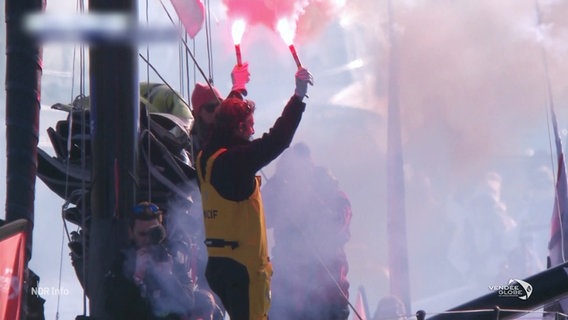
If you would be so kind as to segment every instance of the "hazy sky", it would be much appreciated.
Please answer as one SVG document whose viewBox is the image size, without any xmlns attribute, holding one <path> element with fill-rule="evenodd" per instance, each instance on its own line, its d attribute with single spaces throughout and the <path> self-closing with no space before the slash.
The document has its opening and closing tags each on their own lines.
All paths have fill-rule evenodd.
<svg viewBox="0 0 568 320">
<path fill-rule="evenodd" d="M 546 256 L 553 195 L 553 163 L 546 82 L 549 78 L 564 143 L 568 126 L 568 20 L 568 1 L 556 0 L 538 1 L 542 19 L 538 27 L 535 0 L 435 0 L 394 1 L 395 34 L 398 40 L 399 79 L 410 270 L 413 309 L 438 312 L 489 292 L 488 285 L 504 285 L 511 278 L 522 278 L 542 269 Z M 294 141 L 304 141 L 310 146 L 315 162 L 331 168 L 353 204 L 352 239 L 347 245 L 352 301 L 359 286 L 365 286 L 372 314 L 380 297 L 389 293 L 386 230 L 386 182 L 385 165 L 389 49 L 387 1 L 366 0 L 324 1 L 296 1 L 296 7 L 282 7 L 282 1 L 267 2 L 287 13 L 300 15 L 296 46 L 301 60 L 314 76 L 315 85 L 309 89 L 308 107 Z M 293 91 L 295 66 L 287 47 L 266 21 L 260 20 L 246 31 L 241 44 L 243 60 L 250 63 L 249 97 L 256 101 L 256 135 L 268 130 Z M 46 296 L 46 318 L 52 320 L 60 297 L 60 319 L 71 319 L 82 310 L 82 293 L 71 267 L 65 240 L 61 254 L 62 224 L 59 213 L 63 202 L 38 179 L 36 199 L 36 222 L 31 267 L 41 276 L 41 286 L 58 288 L 59 267 L 63 267 L 62 287 L 71 294 Z M 78 93 L 77 84 L 72 92 L 73 46 L 50 44 L 45 47 L 42 84 L 41 149 L 52 152 L 45 130 L 66 115 L 49 109 L 56 102 L 69 102 Z M 212 74 L 216 85 L 223 93 L 230 89 L 230 70 L 236 62 L 230 32 L 230 19 L 219 1 L 212 1 Z M 179 88 L 178 43 L 160 43 L 150 47 L 150 60 L 175 88 Z M 204 41 L 205 33 L 203 29 L 197 36 L 195 46 L 199 65 L 209 72 Z M 159 2 L 150 0 L 151 23 L 169 24 Z M 525 268 L 517 268 L 520 245 L 534 250 L 536 258 Z M 47 1 L 48 10 L 75 10 L 68 1 Z M 4 115 L 5 93 L 2 89 L 0 114 Z M 146 67 L 140 66 L 140 81 L 146 79 Z M 1 47 L 2 61 L 0 70 L 4 70 L 5 47 Z M 0 200 L 5 200 L 5 183 L 0 188 Z M 138 8 L 143 18 L 146 4 L 141 1 Z M 5 140 L 0 138 L 1 153 L 5 153 Z M 548 74 L 544 70 L 543 51 L 548 65 Z M 268 176 L 273 172 L 272 164 L 264 170 Z M 250 0 L 242 3 L 253 5 L 259 2 Z M 239 1 L 225 1 L 231 7 Z M 159 81 L 151 71 L 150 79 Z M 512 266 L 501 269 L 506 261 Z M 0 174 L 5 176 L 3 163 Z"/>
</svg>

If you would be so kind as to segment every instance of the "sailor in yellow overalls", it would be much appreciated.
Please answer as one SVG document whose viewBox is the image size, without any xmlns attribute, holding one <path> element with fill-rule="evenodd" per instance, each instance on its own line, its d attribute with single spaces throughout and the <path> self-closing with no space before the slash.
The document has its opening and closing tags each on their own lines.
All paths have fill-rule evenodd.
<svg viewBox="0 0 568 320">
<path fill-rule="evenodd" d="M 258 177 L 253 193 L 249 198 L 242 201 L 233 201 L 223 198 L 210 183 L 211 177 L 211 169 L 216 158 L 227 149 L 221 149 L 208 159 L 205 178 L 199 173 L 201 188 L 205 227 L 207 236 L 206 241 L 210 263 L 206 273 L 207 278 L 213 277 L 209 284 L 215 292 L 223 290 L 229 295 L 233 294 L 225 289 L 216 290 L 215 284 L 220 277 L 230 276 L 229 282 L 234 283 L 228 288 L 239 288 L 239 292 L 234 292 L 234 298 L 242 300 L 237 308 L 244 319 L 265 319 L 270 305 L 270 281 L 272 274 L 272 267 L 268 257 L 265 222 L 260 193 L 260 177 Z M 248 317 L 246 313 L 246 305 L 248 305 Z"/>
<path fill-rule="evenodd" d="M 215 111 L 215 124 L 210 138 L 198 156 L 196 161 L 202 201 L 207 246 L 209 255 L 206 271 L 206 277 L 212 290 L 218 295 L 232 320 L 258 320 L 267 319 L 270 305 L 270 281 L 272 274 L 272 267 L 268 255 L 265 220 L 260 192 L 260 177 L 256 176 L 257 172 L 281 154 L 290 144 L 306 107 L 302 100 L 307 90 L 307 85 L 313 81 L 310 73 L 302 67 L 296 74 L 296 90 L 272 128 L 260 138 L 251 141 L 254 130 L 254 102 L 244 99 L 234 85 L 233 90 Z"/>
</svg>

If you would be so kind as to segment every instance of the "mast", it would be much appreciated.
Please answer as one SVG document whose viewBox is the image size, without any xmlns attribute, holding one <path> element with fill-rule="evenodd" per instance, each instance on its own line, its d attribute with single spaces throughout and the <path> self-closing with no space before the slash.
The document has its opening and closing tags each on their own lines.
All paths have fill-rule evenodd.
<svg viewBox="0 0 568 320">
<path fill-rule="evenodd" d="M 34 215 L 35 185 L 37 169 L 37 149 L 39 133 L 39 118 L 41 87 L 42 59 L 42 48 L 22 30 L 21 24 L 24 16 L 30 13 L 44 10 L 44 2 L 40 0 L 7 0 L 5 5 L 6 21 L 6 149 L 7 158 L 6 217 L 7 222 L 24 219 L 29 222 L 28 238 L 26 246 L 26 263 L 31 259 L 32 249 L 32 234 Z"/>
<path fill-rule="evenodd" d="M 35 285 L 34 280 L 37 276 L 27 267 L 32 255 L 35 194 L 35 186 L 37 170 L 37 151 L 39 136 L 39 115 L 41 90 L 42 58 L 42 48 L 29 36 L 23 31 L 22 24 L 23 17 L 30 13 L 44 10 L 46 4 L 41 0 L 6 0 L 5 5 L 6 37 L 6 76 L 5 80 L 6 98 L 6 153 L 7 157 L 5 218 L 8 223 L 21 219 L 26 221 L 27 234 L 25 247 L 24 272 L 25 281 L 21 299 L 21 318 L 26 319 L 28 308 L 28 288 Z"/>
<path fill-rule="evenodd" d="M 389 86 L 387 143 L 387 236 L 390 279 L 390 292 L 404 303 L 406 313 L 410 314 L 411 306 L 407 244 L 405 202 L 405 190 L 404 181 L 400 115 L 399 104 L 399 81 L 398 58 L 398 47 L 397 40 L 394 30 L 394 21 L 392 4 L 389 0 L 388 5 L 389 22 L 388 26 L 390 43 L 389 80 Z"/>
<path fill-rule="evenodd" d="M 127 239 L 127 219 L 136 201 L 137 172 L 136 167 L 138 151 L 137 146 L 137 139 L 139 107 L 137 57 L 137 48 L 134 42 L 115 43 L 105 42 L 97 42 L 90 47 L 91 132 L 92 154 L 91 217 L 89 234 L 89 248 L 86 265 L 87 283 L 86 287 L 90 300 L 90 315 L 98 319 L 107 319 L 104 304 L 105 298 L 102 285 L 105 273 L 109 270 L 118 249 L 125 246 Z M 132 23 L 137 25 L 137 2 L 133 0 L 91 0 L 89 4 L 89 11 L 93 13 L 122 13 L 130 17 Z"/>
<path fill-rule="evenodd" d="M 554 99 L 552 91 L 552 85 L 549 71 L 547 55 L 544 44 L 540 43 L 540 50 L 545 82 L 546 95 L 548 107 L 554 133 L 554 137 L 557 159 L 557 166 L 555 186 L 555 193 L 552 217 L 551 222 L 551 236 L 548 247 L 549 253 L 547 259 L 547 269 L 566 262 L 566 258 L 568 251 L 566 236 L 566 223 L 565 219 L 568 214 L 568 183 L 566 173 L 565 157 L 559 130 L 555 109 Z M 550 312 L 559 311 L 565 313 L 568 311 L 568 299 L 564 298 L 544 307 L 544 310 Z M 535 7 L 537 19 L 537 28 L 541 29 L 542 23 L 542 16 L 538 1 L 535 1 Z"/>
</svg>

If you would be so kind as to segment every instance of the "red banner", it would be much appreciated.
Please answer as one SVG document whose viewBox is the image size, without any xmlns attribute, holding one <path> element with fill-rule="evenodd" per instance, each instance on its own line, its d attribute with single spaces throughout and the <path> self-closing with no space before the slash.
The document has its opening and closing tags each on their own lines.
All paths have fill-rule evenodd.
<svg viewBox="0 0 568 320">
<path fill-rule="evenodd" d="M 201 0 L 171 0 L 172 6 L 173 4 L 175 10 L 183 25 L 191 39 L 193 39 L 201 29 L 203 25 L 205 17 L 205 10 L 204 5 Z"/>
<path fill-rule="evenodd" d="M 0 237 L 0 319 L 20 319 L 20 313 L 22 298 L 22 291 L 24 274 L 26 233 L 23 229 L 13 234 L 5 237 Z"/>
</svg>

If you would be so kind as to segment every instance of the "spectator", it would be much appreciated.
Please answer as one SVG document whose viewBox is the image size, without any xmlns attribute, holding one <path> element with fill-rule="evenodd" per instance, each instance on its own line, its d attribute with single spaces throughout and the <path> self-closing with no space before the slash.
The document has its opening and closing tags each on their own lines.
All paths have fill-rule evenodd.
<svg viewBox="0 0 568 320">
<path fill-rule="evenodd" d="M 326 168 L 313 164 L 309 149 L 304 143 L 298 143 L 284 153 L 277 164 L 276 173 L 268 181 L 263 189 L 268 228 L 274 228 L 275 245 L 273 249 L 275 274 L 273 280 L 273 307 L 270 313 L 270 319 L 346 320 L 349 314 L 348 299 L 349 283 L 347 279 L 348 265 L 344 247 L 350 236 L 349 226 L 352 213 L 349 199 L 340 189 L 334 176 Z"/>
<path fill-rule="evenodd" d="M 121 253 L 105 278 L 105 286 L 107 309 L 112 319 L 130 319 L 151 320 L 166 319 L 170 320 L 181 319 L 190 315 L 193 307 L 193 296 L 192 289 L 181 284 L 173 273 L 173 260 L 167 249 L 162 243 L 166 236 L 165 231 L 161 223 L 163 212 L 155 204 L 148 202 L 141 202 L 133 208 L 134 214 L 129 227 L 129 234 L 131 242 Z"/>
<path fill-rule="evenodd" d="M 195 157 L 201 150 L 206 140 L 209 136 L 214 120 L 214 113 L 216 109 L 223 100 L 219 91 L 215 87 L 205 84 L 197 83 L 195 86 L 191 96 L 191 101 L 193 109 L 192 111 L 195 121 L 191 130 L 192 149 L 192 153 Z"/>
</svg>

